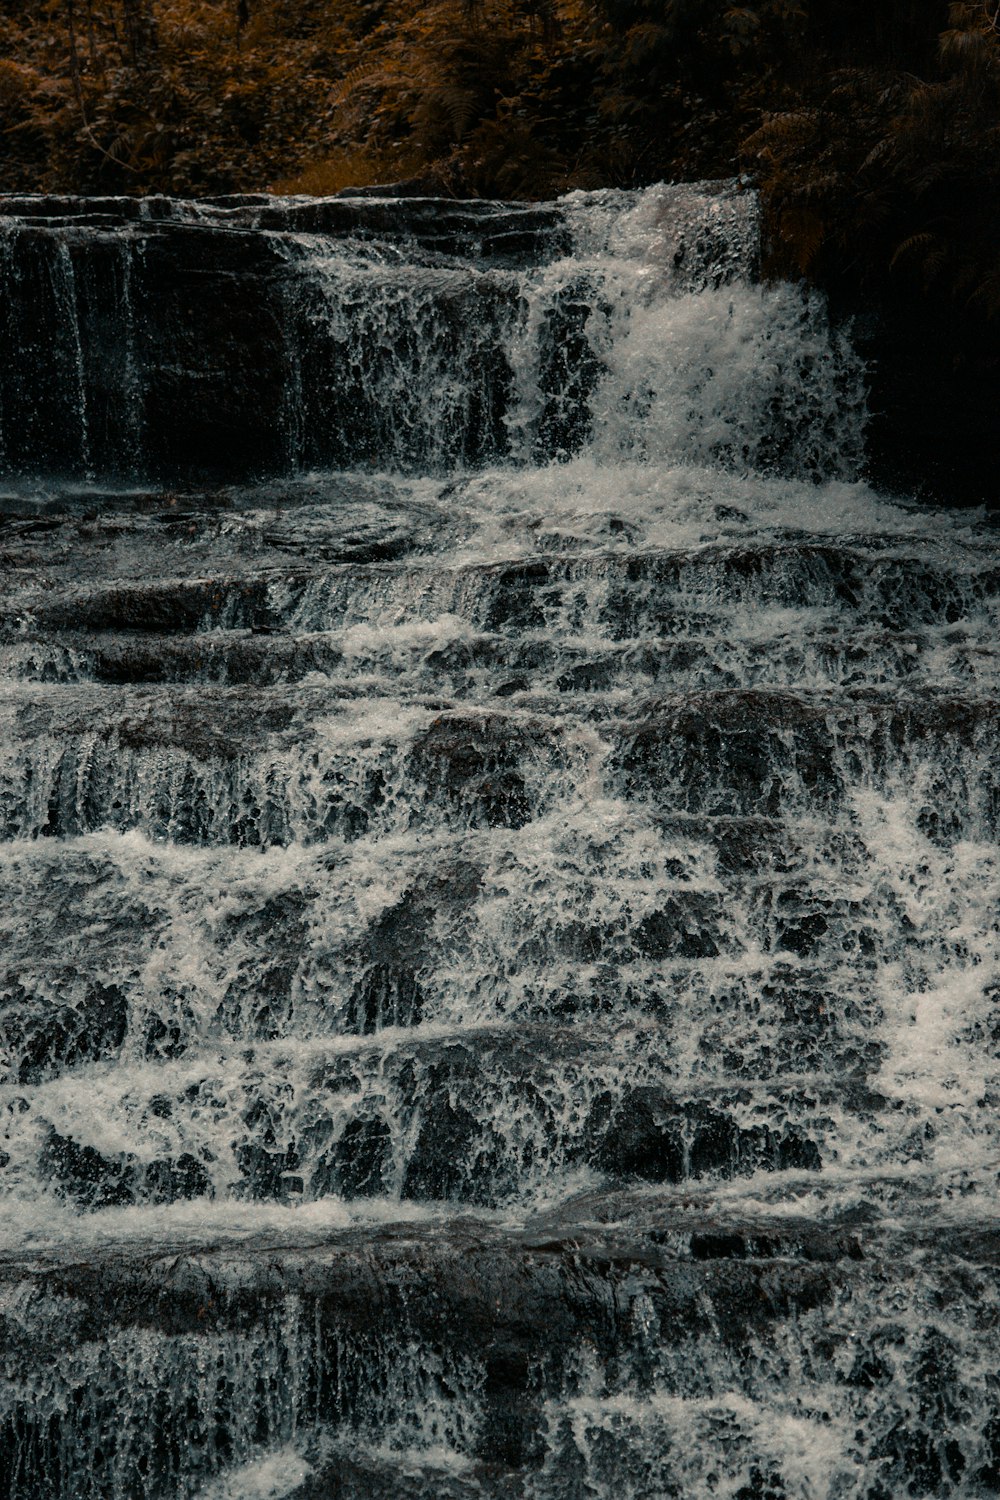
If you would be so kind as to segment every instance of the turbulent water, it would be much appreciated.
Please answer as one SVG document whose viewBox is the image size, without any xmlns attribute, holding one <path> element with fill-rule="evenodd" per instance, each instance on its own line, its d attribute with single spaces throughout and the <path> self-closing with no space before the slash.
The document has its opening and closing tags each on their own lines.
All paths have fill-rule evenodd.
<svg viewBox="0 0 1000 1500">
<path fill-rule="evenodd" d="M 1000 1494 L 999 763 L 1000 540 L 982 518 L 875 496 L 862 481 L 865 372 L 813 293 L 758 282 L 756 202 L 733 185 L 576 195 L 542 208 L 352 200 L 0 201 L 0 872 L 0 1493 L 4 1500 L 314 1500 L 333 1496 L 415 1500 L 889 1500 Z"/>
</svg>

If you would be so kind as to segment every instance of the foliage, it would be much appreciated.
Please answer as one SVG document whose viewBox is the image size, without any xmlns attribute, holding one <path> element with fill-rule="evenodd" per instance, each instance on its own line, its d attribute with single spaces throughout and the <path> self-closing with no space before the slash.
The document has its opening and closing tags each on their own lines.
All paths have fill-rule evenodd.
<svg viewBox="0 0 1000 1500">
<path fill-rule="evenodd" d="M 746 158 L 763 183 L 773 232 L 773 263 L 780 272 L 832 276 L 838 267 L 857 263 L 863 279 L 881 278 L 887 269 L 918 282 L 924 292 L 944 296 L 992 317 L 1000 314 L 1000 13 L 979 3 L 961 3 L 948 6 L 948 26 L 939 37 L 939 65 L 931 78 L 885 69 L 853 67 L 825 77 L 793 108 L 771 113 L 745 143 Z"/>
<path fill-rule="evenodd" d="M 386 177 L 415 177 L 444 191 L 532 197 L 575 188 L 749 171 L 762 185 L 771 227 L 772 264 L 779 272 L 898 285 L 993 317 L 1000 309 L 1000 12 L 987 0 L 621 0 L 8 0 L 0 17 L 0 127 L 5 143 L 4 189 L 53 191 L 211 193 L 260 189 L 323 192 Z"/>
<path fill-rule="evenodd" d="M 7 139 L 7 188 L 102 192 L 220 192 L 259 185 L 293 158 L 323 148 L 331 133 L 330 75 L 341 71 L 340 58 L 365 31 L 364 4 L 338 3 L 335 21 L 323 0 L 293 4 L 278 0 L 257 12 L 243 0 L 233 5 L 204 0 L 42 0 L 0 18 L 0 54 L 14 60 L 18 73 L 13 90 L 0 73 L 0 125 Z"/>
</svg>

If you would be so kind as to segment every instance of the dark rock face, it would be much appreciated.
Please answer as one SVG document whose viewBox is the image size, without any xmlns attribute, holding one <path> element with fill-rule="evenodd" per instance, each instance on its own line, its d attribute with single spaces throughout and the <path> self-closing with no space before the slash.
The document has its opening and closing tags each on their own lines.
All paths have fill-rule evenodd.
<svg viewBox="0 0 1000 1500">
<path fill-rule="evenodd" d="M 1000 366 L 997 359 L 995 333 L 988 318 L 977 328 L 967 309 L 957 307 L 953 318 L 942 305 L 887 288 L 877 305 L 852 287 L 834 287 L 831 298 L 839 316 L 849 320 L 853 340 L 868 363 L 871 419 L 867 437 L 867 471 L 873 483 L 892 494 L 916 494 L 937 504 L 997 508 L 996 474 L 1000 465 L 1000 446 L 995 415 L 1000 399 Z"/>
<path fill-rule="evenodd" d="M 76 472 L 89 466 L 101 473 L 178 474 L 178 440 L 183 433 L 183 474 L 223 477 L 278 468 L 287 454 L 276 415 L 281 409 L 286 363 L 280 320 L 279 257 L 264 236 L 235 232 L 203 234 L 193 225 L 166 223 L 126 233 L 101 224 L 63 235 L 46 221 L 30 218 L 5 237 L 9 291 L 5 308 L 14 359 L 4 363 L 3 396 L 6 467 L 15 473 Z"/>
<path fill-rule="evenodd" d="M 178 435 L 184 433 L 185 473 L 222 478 L 278 469 L 287 455 L 280 420 L 286 376 L 286 356 L 281 314 L 280 259 L 264 237 L 248 234 L 204 235 L 195 227 L 165 224 L 144 246 L 137 323 L 141 330 L 137 361 L 142 373 L 143 405 L 140 419 L 147 471 L 167 477 L 177 462 Z"/>
<path fill-rule="evenodd" d="M 46 993 L 33 993 L 26 987 L 23 976 L 9 974 L 4 977 L 3 1029 L 7 1045 L 18 1060 L 12 1072 L 13 1081 L 22 1084 L 36 1083 L 53 1070 L 112 1053 L 120 1047 L 127 1031 L 127 1000 L 119 988 L 98 983 L 85 984 L 83 995 L 76 1004 L 61 1004 Z M 63 982 L 68 988 L 76 976 L 69 974 Z M 59 976 L 55 976 L 56 986 L 62 987 Z"/>
<path fill-rule="evenodd" d="M 558 209 L 441 201 L 326 200 L 312 203 L 253 198 L 192 205 L 165 200 L 18 198 L 0 199 L 0 273 L 4 282 L 5 361 L 0 386 L 3 437 L 0 473 L 127 476 L 169 481 L 230 481 L 312 465 L 357 466 L 369 458 L 375 466 L 396 441 L 384 395 L 395 376 L 380 373 L 379 337 L 361 337 L 363 330 L 317 338 L 315 329 L 331 320 L 323 288 L 300 271 L 302 237 L 376 247 L 386 270 L 400 241 L 421 252 L 428 266 L 471 262 L 498 267 L 496 276 L 440 272 L 440 287 L 425 286 L 420 340 L 429 338 L 428 316 L 442 335 L 439 360 L 460 364 L 477 398 L 463 407 L 452 435 L 442 448 L 442 433 L 417 434 L 399 450 L 405 461 L 483 461 L 502 452 L 509 372 L 498 348 L 466 346 L 465 329 L 501 327 L 512 304 L 513 287 L 500 268 L 556 254 L 567 245 Z M 405 313 L 388 332 L 397 341 L 391 359 L 419 383 L 422 349 L 401 347 L 408 334 Z M 363 279 L 347 296 L 360 313 L 367 297 Z"/>
<path fill-rule="evenodd" d="M 39 1155 L 39 1170 L 52 1181 L 57 1191 L 83 1209 L 95 1209 L 132 1203 L 139 1197 L 153 1203 L 171 1203 L 179 1199 L 201 1197 L 209 1191 L 210 1182 L 204 1168 L 190 1153 L 183 1153 L 176 1161 L 160 1160 L 140 1165 L 129 1155 L 107 1156 L 88 1146 L 82 1146 L 52 1130 Z"/>
<path fill-rule="evenodd" d="M 541 741 L 551 739 L 547 726 L 514 726 L 498 715 L 436 719 L 413 749 L 413 771 L 427 785 L 429 795 L 443 795 L 450 804 L 462 807 L 491 827 L 521 828 L 530 816 L 531 802 L 520 762 L 525 756 L 542 751 Z M 549 759 L 559 755 L 558 743 L 547 746 Z"/>
<path fill-rule="evenodd" d="M 314 1060 L 306 1083 L 289 1057 L 271 1057 L 269 1078 L 260 1076 L 269 1051 L 244 1050 L 241 1073 L 228 1069 L 232 1171 L 215 1165 L 218 1143 L 201 1123 L 216 1104 L 221 1081 L 216 1076 L 120 1101 L 141 1140 L 168 1132 L 190 1146 L 171 1157 L 142 1164 L 132 1152 L 81 1145 L 50 1125 L 34 1156 L 34 1171 L 59 1194 L 82 1208 L 165 1202 L 220 1190 L 246 1201 L 370 1197 L 388 1194 L 412 1201 L 445 1200 L 491 1206 L 516 1203 L 528 1183 L 556 1169 L 595 1168 L 610 1178 L 668 1183 L 819 1169 L 836 1136 L 831 1114 L 874 1126 L 882 1122 L 888 1101 L 859 1082 L 846 1084 L 834 1076 L 817 1088 L 771 1085 L 763 1108 L 749 1086 L 652 1085 L 638 1081 L 664 1066 L 658 1054 L 669 1047 L 669 1031 L 652 1029 L 623 1047 L 601 1026 L 587 1034 L 578 1028 L 524 1027 L 516 1040 L 498 1027 L 459 1040 L 379 1039 Z M 150 1058 L 164 1062 L 187 1054 L 179 1039 L 159 1035 L 150 1046 Z M 584 1110 L 574 1096 L 584 1074 L 594 1097 Z"/>
<path fill-rule="evenodd" d="M 311 1190 L 317 1198 L 336 1192 L 347 1199 L 379 1196 L 388 1189 L 391 1170 L 391 1133 L 387 1122 L 377 1119 L 356 1119 L 349 1121 L 336 1144 L 321 1156 L 311 1180 Z"/>
<path fill-rule="evenodd" d="M 629 1091 L 615 1109 L 604 1096 L 594 1106 L 595 1123 L 609 1116 L 605 1131 L 597 1130 L 596 1163 L 605 1171 L 657 1182 L 674 1182 L 718 1174 L 729 1177 L 761 1170 L 805 1169 L 818 1170 L 822 1163 L 815 1143 L 792 1130 L 778 1136 L 766 1126 L 742 1131 L 728 1113 L 703 1102 L 681 1105 L 655 1087 L 642 1087 Z"/>
</svg>

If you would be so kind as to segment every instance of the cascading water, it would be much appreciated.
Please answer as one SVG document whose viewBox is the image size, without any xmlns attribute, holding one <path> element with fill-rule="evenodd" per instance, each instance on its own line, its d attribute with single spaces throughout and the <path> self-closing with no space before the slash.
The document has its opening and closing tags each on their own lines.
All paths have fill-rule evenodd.
<svg viewBox="0 0 1000 1500">
<path fill-rule="evenodd" d="M 862 482 L 864 371 L 814 294 L 758 283 L 756 201 L 733 185 L 582 194 L 540 207 L 380 200 L 0 200 L 0 553 L 0 869 L 0 1497 L 12 1500 L 221 1500 L 487 1496 L 542 1500 L 873 1500 L 1000 1494 L 998 1021 L 1000 545 L 981 519 L 876 497 Z"/>
</svg>

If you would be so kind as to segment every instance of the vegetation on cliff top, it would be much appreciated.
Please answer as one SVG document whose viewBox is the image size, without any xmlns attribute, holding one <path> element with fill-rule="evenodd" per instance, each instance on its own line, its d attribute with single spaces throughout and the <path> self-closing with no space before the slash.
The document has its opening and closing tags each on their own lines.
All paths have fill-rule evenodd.
<svg viewBox="0 0 1000 1500">
<path fill-rule="evenodd" d="M 322 193 L 387 178 L 414 177 L 445 192 L 541 198 L 567 189 L 750 172 L 761 185 L 768 211 L 773 269 L 827 280 L 847 274 L 858 284 L 901 282 L 985 319 L 1000 315 L 1000 11 L 995 0 L 755 0 L 348 0 L 9 0 L 0 19 L 0 190 L 208 194 L 266 188 Z"/>
</svg>

